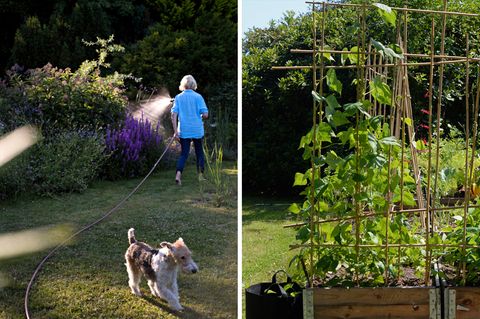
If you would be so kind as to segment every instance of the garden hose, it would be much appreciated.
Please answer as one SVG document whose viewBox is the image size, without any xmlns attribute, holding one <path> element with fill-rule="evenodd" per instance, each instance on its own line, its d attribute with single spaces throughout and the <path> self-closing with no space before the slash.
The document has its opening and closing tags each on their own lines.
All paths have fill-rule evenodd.
<svg viewBox="0 0 480 319">
<path fill-rule="evenodd" d="M 104 215 L 100 218 L 89 224 L 85 226 L 69 237 L 50 251 L 42 260 L 38 265 L 35 270 L 28 284 L 25 295 L 24 300 L 24 305 L 25 315 L 27 319 L 31 318 L 29 313 L 28 304 L 29 297 L 30 291 L 35 280 L 39 272 L 43 266 L 46 261 L 58 250 L 64 246 L 68 242 L 83 232 L 91 228 L 105 219 L 112 214 L 117 210 L 134 194 L 153 172 L 164 156 L 172 144 L 175 139 L 171 137 L 165 148 L 165 149 L 151 169 L 147 174 L 133 190 L 126 196 L 114 207 Z"/>
</svg>

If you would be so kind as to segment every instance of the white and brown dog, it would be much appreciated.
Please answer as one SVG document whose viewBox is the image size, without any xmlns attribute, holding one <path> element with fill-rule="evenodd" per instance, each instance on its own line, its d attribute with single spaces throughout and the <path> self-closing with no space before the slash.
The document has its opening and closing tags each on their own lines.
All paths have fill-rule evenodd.
<svg viewBox="0 0 480 319">
<path fill-rule="evenodd" d="M 130 245 L 125 254 L 126 264 L 129 280 L 129 285 L 133 294 L 141 296 L 139 285 L 143 274 L 146 278 L 152 294 L 167 301 L 169 305 L 173 310 L 180 311 L 184 309 L 179 302 L 179 298 L 177 280 L 177 274 L 179 269 L 186 273 L 196 273 L 198 270 L 196 263 L 192 260 L 191 253 L 181 237 L 174 243 L 162 242 L 159 249 L 153 248 L 145 243 L 136 241 L 134 233 L 134 228 L 128 229 L 128 237 Z"/>
</svg>

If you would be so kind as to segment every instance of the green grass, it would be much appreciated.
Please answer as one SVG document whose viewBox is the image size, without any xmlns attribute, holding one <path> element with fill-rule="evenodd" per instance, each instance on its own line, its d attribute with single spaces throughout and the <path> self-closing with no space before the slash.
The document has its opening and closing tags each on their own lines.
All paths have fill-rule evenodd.
<svg viewBox="0 0 480 319">
<path fill-rule="evenodd" d="M 243 218 L 242 237 L 242 291 L 251 285 L 257 283 L 270 281 L 275 271 L 282 269 L 291 272 L 288 267 L 291 260 L 296 252 L 289 250 L 289 245 L 293 243 L 295 239 L 295 230 L 288 228 L 282 226 L 292 223 L 287 210 L 292 202 L 288 199 L 284 200 L 273 200 L 261 198 L 243 197 L 243 203 L 242 214 Z"/>
<path fill-rule="evenodd" d="M 30 313 L 35 318 L 237 318 L 237 219 L 236 196 L 236 170 L 233 163 L 225 163 L 231 186 L 234 190 L 223 206 L 217 207 L 213 201 L 212 187 L 207 183 L 201 194 L 198 180 L 193 167 L 186 168 L 181 188 L 174 183 L 174 170 L 158 170 L 122 208 L 97 226 L 83 233 L 70 244 L 59 251 L 44 265 L 32 290 L 30 298 Z M 43 198 L 25 198 L 0 204 L 0 234 L 18 231 L 46 225 L 68 224 L 78 229 L 102 216 L 135 187 L 140 179 L 115 182 L 100 181 L 81 194 L 68 194 L 51 199 Z M 140 287 L 146 297 L 140 298 L 130 293 L 124 260 L 124 253 L 128 246 L 127 231 L 131 227 L 135 227 L 137 239 L 155 245 L 163 241 L 173 241 L 181 236 L 189 247 L 200 269 L 199 273 L 192 275 L 179 274 L 180 299 L 185 311 L 178 313 L 170 311 L 166 302 L 152 296 L 144 280 Z M 36 266 L 45 255 L 46 251 L 0 262 L 0 273 L 9 280 L 8 286 L 0 289 L 0 318 L 24 318 L 23 302 L 26 286 Z"/>
</svg>

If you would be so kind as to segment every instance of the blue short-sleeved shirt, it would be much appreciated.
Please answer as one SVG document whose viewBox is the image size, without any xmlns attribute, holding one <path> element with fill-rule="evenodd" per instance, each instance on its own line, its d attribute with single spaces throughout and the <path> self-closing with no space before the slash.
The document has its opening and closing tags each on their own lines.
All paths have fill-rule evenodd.
<svg viewBox="0 0 480 319">
<path fill-rule="evenodd" d="M 196 92 L 190 89 L 186 89 L 175 97 L 173 106 L 171 110 L 172 113 L 177 113 L 179 121 L 178 127 L 179 137 L 184 138 L 202 138 L 204 135 L 204 129 L 201 114 L 208 113 L 208 109 L 202 96 Z"/>
</svg>

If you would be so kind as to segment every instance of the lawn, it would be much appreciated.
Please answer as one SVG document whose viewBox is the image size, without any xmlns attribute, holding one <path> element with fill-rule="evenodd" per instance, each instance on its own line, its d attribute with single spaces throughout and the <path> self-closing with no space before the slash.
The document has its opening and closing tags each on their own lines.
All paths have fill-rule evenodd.
<svg viewBox="0 0 480 319">
<path fill-rule="evenodd" d="M 289 250 L 289 245 L 293 243 L 295 239 L 295 231 L 289 228 L 285 229 L 283 226 L 292 222 L 287 210 L 292 202 L 288 199 L 281 200 L 260 198 L 244 196 L 243 201 L 242 214 L 243 218 L 242 237 L 242 290 L 256 283 L 270 281 L 274 272 L 281 269 L 289 271 L 289 263 L 295 254 L 295 251 Z"/>
<path fill-rule="evenodd" d="M 206 182 L 201 188 L 192 167 L 187 167 L 181 188 L 174 183 L 174 170 L 158 170 L 122 208 L 97 226 L 83 233 L 66 247 L 61 249 L 44 265 L 32 290 L 30 298 L 30 314 L 35 318 L 237 318 L 237 238 L 236 168 L 234 163 L 224 163 L 232 191 L 220 207 L 216 205 L 213 186 Z M 98 182 L 82 194 L 68 194 L 54 198 L 26 198 L 0 203 L 0 234 L 42 226 L 64 224 L 69 225 L 76 230 L 102 216 L 135 187 L 141 179 L 133 179 L 125 181 L 111 182 L 104 181 Z M 180 300 L 185 309 L 181 314 L 170 311 L 166 302 L 152 296 L 144 279 L 140 287 L 145 296 L 141 298 L 134 296 L 129 290 L 124 254 L 128 246 L 127 230 L 134 226 L 137 239 L 155 245 L 163 241 L 174 241 L 179 237 L 183 238 L 193 254 L 193 258 L 199 266 L 199 273 L 192 275 L 179 274 Z M 26 286 L 36 266 L 48 251 L 37 253 L 0 262 L 0 276 L 8 278 L 9 284 L 0 290 L 0 318 L 24 318 L 23 303 Z"/>
</svg>

